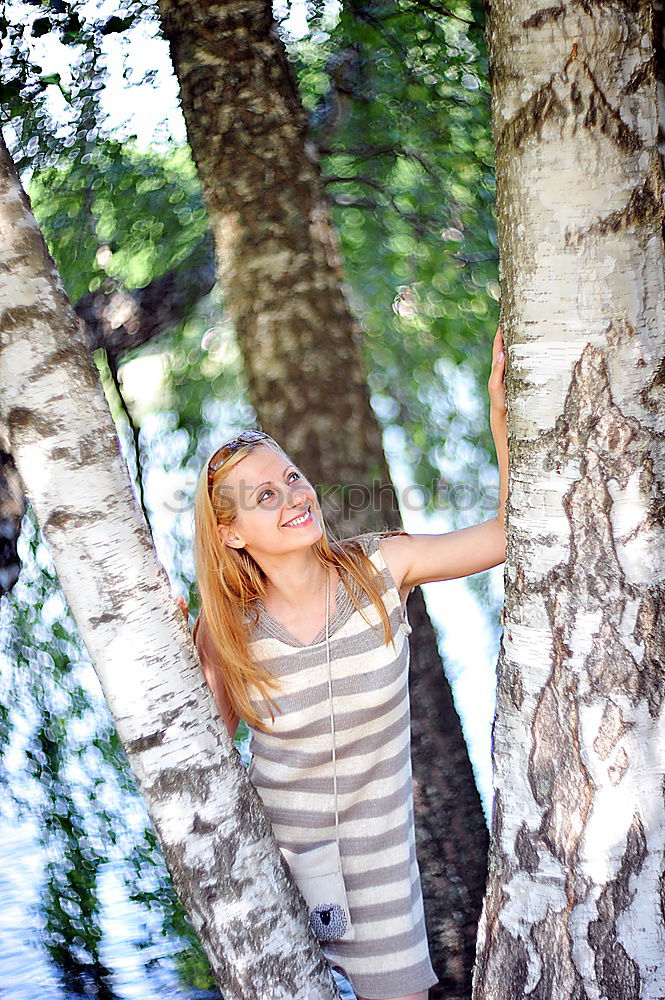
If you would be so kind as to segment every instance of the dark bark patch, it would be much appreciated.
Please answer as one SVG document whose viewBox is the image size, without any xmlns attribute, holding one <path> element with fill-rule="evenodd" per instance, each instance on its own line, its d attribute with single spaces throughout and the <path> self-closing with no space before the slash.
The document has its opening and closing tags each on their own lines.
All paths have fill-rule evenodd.
<svg viewBox="0 0 665 1000">
<path fill-rule="evenodd" d="M 539 28 L 547 24 L 555 23 L 562 17 L 575 7 L 581 8 L 587 15 L 591 16 L 596 11 L 603 8 L 609 8 L 614 11 L 613 5 L 606 0 L 572 0 L 567 6 L 552 6 L 547 8 L 543 8 L 537 11 L 522 23 L 523 28 Z"/>
<path fill-rule="evenodd" d="M 541 694 L 534 716 L 532 728 L 532 745 L 528 767 L 528 779 L 535 799 L 544 810 L 539 833 L 553 855 L 567 868 L 575 866 L 579 845 L 580 831 L 583 831 L 591 805 L 594 787 L 581 756 L 578 729 L 579 721 L 577 704 L 578 694 L 578 680 L 558 663 L 554 668 Z"/>
<path fill-rule="evenodd" d="M 625 153 L 635 153 L 644 146 L 639 136 L 623 119 L 619 110 L 612 106 L 599 86 L 588 65 L 578 60 L 577 46 L 573 46 L 573 52 L 561 73 L 552 75 L 549 81 L 535 92 L 498 134 L 496 146 L 498 152 L 507 146 L 518 150 L 531 135 L 541 137 L 544 124 L 549 121 L 573 119 L 590 131 L 598 131 Z"/>
<path fill-rule="evenodd" d="M 130 755 L 135 753 L 140 754 L 162 744 L 164 740 L 164 729 L 155 733 L 143 736 L 133 740 L 129 740 L 125 742 L 125 750 Z"/>
<path fill-rule="evenodd" d="M 8 412 L 6 420 L 12 445 L 14 449 L 19 442 L 48 438 L 54 436 L 59 432 L 57 424 L 31 409 L 18 406 L 11 408 Z"/>
<path fill-rule="evenodd" d="M 656 719 L 660 714 L 662 703 L 665 696 L 665 589 L 660 585 L 645 592 L 638 611 L 633 636 L 637 642 L 643 642 L 645 649 L 644 659 L 640 671 L 640 688 L 642 695 L 646 698 L 651 716 Z"/>
<path fill-rule="evenodd" d="M 0 312 L 0 330 L 2 330 L 2 342 L 7 342 L 9 334 L 24 334 L 38 325 L 50 325 L 53 321 L 52 311 L 45 309 L 36 303 L 31 305 L 10 307 Z"/>
<path fill-rule="evenodd" d="M 591 84 L 591 88 L 588 98 L 588 109 L 584 119 L 585 126 L 592 131 L 597 129 L 625 153 L 636 153 L 644 146 L 639 136 L 623 119 L 618 109 L 612 106 L 606 97 L 588 66 L 584 66 L 584 74 Z"/>
<path fill-rule="evenodd" d="M 572 937 L 568 924 L 569 908 L 556 913 L 548 906 L 545 917 L 531 929 L 530 935 L 541 963 L 540 977 L 535 989 L 528 995 L 531 1000 L 588 1000 L 582 979 L 574 963 L 572 955 Z"/>
<path fill-rule="evenodd" d="M 622 713 L 620 707 L 609 699 L 605 705 L 598 731 L 593 743 L 594 751 L 601 760 L 605 761 L 621 737 L 634 723 L 626 723 Z"/>
<path fill-rule="evenodd" d="M 563 102 L 558 97 L 552 82 L 548 82 L 536 91 L 500 132 L 497 139 L 497 149 L 502 148 L 507 145 L 518 150 L 531 135 L 541 136 L 544 124 L 549 120 L 557 117 L 564 118 L 568 116 L 568 110 Z"/>
<path fill-rule="evenodd" d="M 665 395 L 665 358 L 662 359 L 651 381 L 648 386 L 640 391 L 639 399 L 642 404 L 653 412 L 659 413 L 662 409 Z"/>
<path fill-rule="evenodd" d="M 592 648 L 585 661 L 586 669 L 593 691 L 603 696 L 619 693 L 629 695 L 634 705 L 644 694 L 644 680 L 641 667 L 623 641 L 618 631 L 617 622 L 606 621 L 601 624 Z M 614 617 L 619 618 L 618 612 Z M 609 565 L 606 570 L 611 571 Z"/>
<path fill-rule="evenodd" d="M 192 834 L 201 834 L 199 835 L 207 836 L 214 833 L 217 828 L 217 824 L 202 819 L 198 813 L 195 813 L 191 826 L 191 830 Z"/>
<path fill-rule="evenodd" d="M 45 361 L 36 371 L 36 376 L 47 375 L 54 373 L 58 374 L 65 372 L 67 376 L 77 388 L 98 390 L 100 385 L 98 371 L 85 344 L 71 338 L 66 338 L 66 344 L 56 349 L 50 353 Z M 78 325 L 75 318 L 72 313 L 76 328 L 78 334 Z"/>
<path fill-rule="evenodd" d="M 532 835 L 526 823 L 523 822 L 520 827 L 516 836 L 514 846 L 515 854 L 522 869 L 530 873 L 534 873 L 538 870 L 539 860 L 538 852 L 532 842 Z"/>
<path fill-rule="evenodd" d="M 528 974 L 528 959 L 526 947 L 520 939 L 513 936 L 501 922 L 501 912 L 505 904 L 506 898 L 503 887 L 510 877 L 510 867 L 508 859 L 501 846 L 503 823 L 503 807 L 500 789 L 495 790 L 492 813 L 492 830 L 489 855 L 489 876 L 483 916 L 485 940 L 478 952 L 473 981 L 473 996 L 490 997 L 494 1000 L 511 1000 L 523 996 Z"/>
<path fill-rule="evenodd" d="M 539 28 L 546 24 L 549 24 L 557 21 L 566 14 L 567 8 L 563 6 L 550 6 L 552 7 L 542 8 L 537 11 L 521 23 L 523 28 Z"/>
<path fill-rule="evenodd" d="M 518 711 L 521 709 L 524 699 L 524 693 L 521 670 L 518 665 L 514 665 L 508 684 L 512 703 Z"/>
<path fill-rule="evenodd" d="M 589 924 L 588 933 L 589 944 L 595 955 L 594 961 L 597 980 L 604 996 L 609 1000 L 639 1000 L 641 989 L 639 966 L 629 955 L 618 940 L 617 921 L 620 915 L 631 906 L 635 892 L 630 890 L 630 879 L 640 873 L 647 855 L 647 843 L 640 815 L 636 812 L 626 837 L 626 845 L 619 869 L 614 879 L 608 882 L 602 891 L 597 903 L 597 919 Z"/>
<path fill-rule="evenodd" d="M 623 414 L 612 398 L 608 368 L 603 352 L 590 343 L 585 346 L 579 361 L 573 367 L 571 383 L 564 405 L 563 413 L 557 420 L 548 453 L 550 466 L 569 458 L 574 458 L 580 462 L 582 476 L 586 476 L 590 453 L 600 469 L 597 479 L 599 485 L 598 502 L 608 513 L 612 502 L 604 483 L 611 478 L 615 479 L 621 488 L 625 488 L 636 465 L 644 467 L 649 463 L 650 434 L 644 431 L 636 419 Z M 609 521 L 605 535 L 613 548 L 613 534 Z M 581 524 L 589 519 L 581 517 Z M 622 336 L 617 330 L 616 337 Z"/>
<path fill-rule="evenodd" d="M 568 583 L 575 592 L 575 598 L 583 609 L 595 608 L 602 605 L 622 575 L 615 550 L 610 514 L 612 503 L 603 471 L 596 466 L 590 471 L 585 466 L 585 457 L 581 458 L 582 478 L 573 485 L 562 501 L 562 505 L 573 528 L 571 544 L 571 557 L 567 573 L 561 573 L 562 592 Z M 562 618 L 557 624 L 565 628 Z M 565 581 L 567 574 L 571 578 Z"/>
<path fill-rule="evenodd" d="M 48 537 L 51 532 L 64 532 L 70 529 L 80 528 L 84 524 L 93 525 L 106 519 L 101 512 L 92 512 L 85 514 L 75 509 L 55 508 L 43 524 L 44 534 Z M 94 620 L 101 622 L 114 620 L 115 616 L 106 615 Z"/>
<path fill-rule="evenodd" d="M 203 767 L 190 766 L 187 771 L 186 780 L 187 789 L 193 800 L 206 801 L 214 784 L 217 772 L 217 766 Z M 167 799 L 183 787 L 183 773 L 181 769 L 167 767 L 160 770 L 153 785 L 152 791 L 156 799 Z"/>
<path fill-rule="evenodd" d="M 112 613 L 106 612 L 102 614 L 91 618 L 90 623 L 94 628 L 105 624 L 117 622 L 118 616 Z"/>
<path fill-rule="evenodd" d="M 662 212 L 662 204 L 659 190 L 656 190 L 652 177 L 647 177 L 642 187 L 633 191 L 625 207 L 614 211 L 599 219 L 590 226 L 576 233 L 572 237 L 567 233 L 566 240 L 566 247 L 576 245 L 585 238 L 592 235 L 605 236 L 641 227 L 647 227 L 651 232 L 654 223 L 660 224 Z"/>
<path fill-rule="evenodd" d="M 650 86 L 653 82 L 655 74 L 655 59 L 652 57 L 638 66 L 633 72 L 630 79 L 623 89 L 623 94 L 627 96 L 635 93 L 643 86 Z"/>
<path fill-rule="evenodd" d="M 503 831 L 503 808 L 501 791 L 498 787 L 494 793 L 492 809 L 492 839 L 493 843 L 500 843 Z"/>
<path fill-rule="evenodd" d="M 524 995 L 528 971 L 528 957 L 526 947 L 520 939 L 513 936 L 497 918 L 487 930 L 487 939 L 474 971 L 474 995 L 482 997 L 490 997 L 494 1000 L 515 1000 Z"/>
<path fill-rule="evenodd" d="M 77 458 L 77 464 L 84 465 L 92 464 L 105 458 L 116 459 L 119 454 L 119 449 L 117 436 L 110 428 L 107 434 L 96 429 L 90 433 L 82 435 L 77 442 L 78 453 Z"/>
</svg>

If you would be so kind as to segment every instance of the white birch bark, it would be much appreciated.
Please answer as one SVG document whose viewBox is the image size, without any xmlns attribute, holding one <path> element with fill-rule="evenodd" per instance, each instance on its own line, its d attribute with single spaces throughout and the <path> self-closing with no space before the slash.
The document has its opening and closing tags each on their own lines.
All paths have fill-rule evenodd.
<svg viewBox="0 0 665 1000">
<path fill-rule="evenodd" d="M 479 933 L 474 988 L 475 1000 L 583 1000 L 654 1000 L 665 996 L 664 858 L 665 820 L 663 805 L 665 660 L 663 581 L 665 574 L 665 314 L 661 190 L 657 146 L 658 127 L 649 4 L 641 0 L 623 4 L 574 0 L 547 7 L 525 0 L 491 0 L 488 13 L 507 368 L 510 457 L 505 625 L 499 659 L 498 705 L 494 728 L 495 789 L 488 888 Z"/>
<path fill-rule="evenodd" d="M 51 551 L 63 589 L 98 674 L 121 739 L 149 811 L 176 888 L 203 943 L 225 1000 L 254 1000 L 258 997 L 330 1000 L 336 996 L 329 969 L 308 924 L 306 906 L 290 881 L 259 799 L 222 724 L 204 677 L 184 619 L 171 597 L 167 578 L 156 557 L 121 460 L 115 431 L 94 366 L 5 147 L 0 138 L 0 415 L 9 429 L 13 456 Z"/>
</svg>

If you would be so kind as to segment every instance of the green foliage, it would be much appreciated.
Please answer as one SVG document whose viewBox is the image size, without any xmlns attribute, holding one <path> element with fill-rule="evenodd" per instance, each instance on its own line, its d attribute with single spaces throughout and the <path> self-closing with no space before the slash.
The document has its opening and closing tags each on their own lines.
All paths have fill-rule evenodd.
<svg viewBox="0 0 665 1000">
<path fill-rule="evenodd" d="M 309 35 L 288 44 L 306 106 L 311 110 L 314 135 L 324 155 L 322 165 L 341 238 L 345 266 L 366 334 L 366 362 L 374 403 L 384 424 L 400 426 L 417 482 L 430 489 L 446 464 L 454 460 L 457 477 L 473 482 L 492 449 L 485 409 L 479 422 L 461 421 L 445 380 L 446 360 L 471 375 L 481 387 L 489 375 L 491 342 L 498 317 L 496 228 L 493 213 L 493 179 L 486 55 L 482 33 L 472 22 L 472 10 L 462 2 L 447 8 L 401 0 L 348 0 L 334 21 L 325 7 L 310 23 Z"/>
<path fill-rule="evenodd" d="M 184 980 L 191 988 L 201 990 L 217 990 L 209 963 L 189 918 L 185 912 L 174 889 L 163 859 L 154 830 L 146 827 L 143 837 L 134 847 L 129 857 L 133 872 L 131 899 L 159 915 L 162 934 L 176 944 L 170 955 Z M 147 936 L 141 944 L 146 948 L 154 943 L 152 936 Z"/>
<path fill-rule="evenodd" d="M 49 556 L 36 527 L 31 510 L 25 514 L 20 547 L 22 575 L 3 609 L 6 640 L 3 683 L 4 713 L 10 724 L 8 748 L 20 730 L 23 740 L 24 776 L 30 780 L 6 788 L 20 814 L 31 813 L 37 820 L 46 858 L 45 880 L 41 888 L 42 922 L 41 942 L 67 982 L 75 990 L 89 989 L 102 998 L 108 994 L 107 972 L 100 958 L 101 929 L 98 877 L 122 824 L 109 789 L 136 799 L 137 793 L 124 759 L 117 756 L 117 737 L 102 696 L 85 688 L 85 654 L 59 588 Z"/>
<path fill-rule="evenodd" d="M 99 98 L 107 77 L 106 37 L 122 32 L 137 39 L 141 30 L 154 29 L 158 16 L 155 4 L 141 0 L 121 0 L 111 18 L 95 17 L 92 7 L 73 0 L 14 0 L 2 7 L 0 14 L 0 119 L 10 151 L 19 171 L 37 171 L 47 165 L 69 160 L 83 162 L 97 140 L 107 135 L 106 116 Z M 58 68 L 44 70 L 45 61 Z"/>
<path fill-rule="evenodd" d="M 110 141 L 98 142 L 83 163 L 68 162 L 63 166 L 48 166 L 34 176 L 28 188 L 37 220 L 58 266 L 70 299 L 75 302 L 87 293 L 114 282 L 129 288 L 143 287 L 165 272 L 190 259 L 199 246 L 204 253 L 203 242 L 208 229 L 207 216 L 202 204 L 200 185 L 188 148 L 179 147 L 166 152 L 140 153 L 133 145 Z"/>
</svg>

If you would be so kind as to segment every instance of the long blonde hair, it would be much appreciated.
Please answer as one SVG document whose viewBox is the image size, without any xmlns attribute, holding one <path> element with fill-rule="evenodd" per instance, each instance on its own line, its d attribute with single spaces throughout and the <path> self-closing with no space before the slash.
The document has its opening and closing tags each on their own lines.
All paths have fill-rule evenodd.
<svg viewBox="0 0 665 1000">
<path fill-rule="evenodd" d="M 231 455 L 208 475 L 209 462 L 205 463 L 198 481 L 194 505 L 195 533 L 194 549 L 197 582 L 200 598 L 200 613 L 194 627 L 194 636 L 203 616 L 215 655 L 215 660 L 228 702 L 239 718 L 255 728 L 266 729 L 250 699 L 250 687 L 264 700 L 273 721 L 278 708 L 272 697 L 279 688 L 279 680 L 250 655 L 248 628 L 258 621 L 257 598 L 264 598 L 266 591 L 266 576 L 252 556 L 244 550 L 226 546 L 220 537 L 219 526 L 232 523 L 236 515 L 235 501 L 231 490 L 219 488 L 230 470 L 259 445 L 272 448 L 285 457 L 285 453 L 273 439 L 266 435 L 235 447 L 236 438 L 227 443 Z M 380 615 L 386 645 L 392 640 L 389 618 L 381 596 L 385 589 L 374 565 L 364 551 L 357 537 L 343 540 L 329 539 L 325 523 L 322 536 L 313 546 L 314 553 L 324 566 L 338 570 L 344 586 L 357 610 L 367 619 L 360 605 L 360 597 L 352 583 L 370 598 Z"/>
</svg>

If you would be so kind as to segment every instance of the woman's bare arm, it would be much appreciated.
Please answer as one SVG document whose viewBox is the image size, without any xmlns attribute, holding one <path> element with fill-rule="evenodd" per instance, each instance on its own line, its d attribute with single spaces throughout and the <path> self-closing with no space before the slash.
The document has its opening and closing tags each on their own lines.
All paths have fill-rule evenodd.
<svg viewBox="0 0 665 1000">
<path fill-rule="evenodd" d="M 490 425 L 496 449 L 499 469 L 499 495 L 497 516 L 484 522 L 442 534 L 422 535 L 396 535 L 383 538 L 379 546 L 403 599 L 410 589 L 420 584 L 468 576 L 494 567 L 505 560 L 506 541 L 505 532 L 505 510 L 508 488 L 507 414 L 504 377 L 505 373 L 505 355 L 502 335 L 500 326 L 494 338 L 492 366 L 488 384 L 490 400 Z"/>
</svg>

